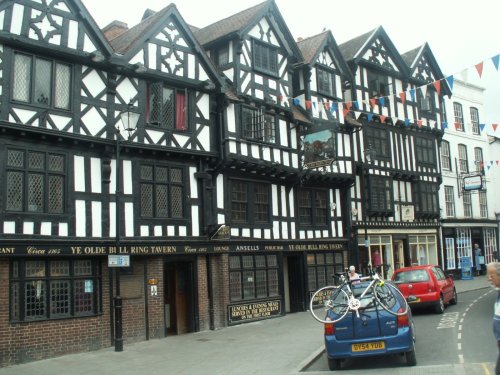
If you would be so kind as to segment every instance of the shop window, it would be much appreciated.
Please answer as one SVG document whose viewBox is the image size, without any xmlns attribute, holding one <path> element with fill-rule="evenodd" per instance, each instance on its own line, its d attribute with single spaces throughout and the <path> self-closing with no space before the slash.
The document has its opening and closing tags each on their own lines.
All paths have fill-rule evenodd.
<svg viewBox="0 0 500 375">
<path fill-rule="evenodd" d="M 8 149 L 6 163 L 6 211 L 37 213 L 60 214 L 64 212 L 66 175 L 66 158 L 64 155 L 48 152 L 19 149 Z"/>
<path fill-rule="evenodd" d="M 10 290 L 10 312 L 12 321 L 30 321 L 95 315 L 101 312 L 101 275 L 99 265 L 96 261 L 88 259 L 77 260 L 59 259 L 55 260 L 35 259 L 23 259 L 11 261 Z"/>
<path fill-rule="evenodd" d="M 69 65 L 35 56 L 25 54 L 15 53 L 13 67 L 12 99 L 19 102 L 29 103 L 40 106 L 66 110 L 70 109 L 72 73 L 72 67 Z"/>
<path fill-rule="evenodd" d="M 185 212 L 184 208 L 185 204 L 185 199 L 184 188 L 187 183 L 184 176 L 184 169 L 162 165 L 141 165 L 140 172 L 141 216 L 145 218 L 165 218 L 180 219 L 184 218 Z"/>
<path fill-rule="evenodd" d="M 279 296 L 278 263 L 276 255 L 231 255 L 229 259 L 230 297 L 231 302 L 237 301 L 257 299 Z"/>
<path fill-rule="evenodd" d="M 312 253 L 307 255 L 308 286 L 308 291 L 313 292 L 322 287 L 332 284 L 335 280 L 335 275 L 343 272 L 343 258 L 342 253 Z"/>
</svg>

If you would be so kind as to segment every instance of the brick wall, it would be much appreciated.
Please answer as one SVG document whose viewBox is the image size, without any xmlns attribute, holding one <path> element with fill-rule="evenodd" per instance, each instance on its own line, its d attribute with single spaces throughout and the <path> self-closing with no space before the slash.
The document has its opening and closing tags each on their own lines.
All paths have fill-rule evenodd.
<svg viewBox="0 0 500 375">
<path fill-rule="evenodd" d="M 99 349 L 111 345 L 110 336 L 108 273 L 103 260 L 102 291 L 102 304 L 103 310 L 101 315 L 89 317 L 53 320 L 24 323 L 10 323 L 9 318 L 9 260 L 0 258 L 0 367 L 72 353 Z"/>
<path fill-rule="evenodd" d="M 152 278 L 158 280 L 157 289 L 157 296 L 151 296 L 151 287 L 148 286 L 149 334 L 151 339 L 154 338 L 160 338 L 165 337 L 164 307 L 164 288 L 163 257 L 157 257 L 155 258 L 148 258 L 148 279 Z"/>
</svg>

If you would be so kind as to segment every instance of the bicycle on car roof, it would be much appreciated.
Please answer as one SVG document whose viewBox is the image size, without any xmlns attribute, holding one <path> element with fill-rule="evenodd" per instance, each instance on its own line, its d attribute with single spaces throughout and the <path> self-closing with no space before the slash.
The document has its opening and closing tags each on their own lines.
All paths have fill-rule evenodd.
<svg viewBox="0 0 500 375">
<path fill-rule="evenodd" d="M 344 273 L 340 274 L 340 285 L 336 286 L 326 286 L 319 289 L 312 295 L 310 302 L 310 312 L 316 320 L 322 323 L 335 323 L 343 319 L 349 311 L 354 311 L 359 318 L 359 310 L 363 310 L 376 303 L 389 313 L 395 316 L 402 316 L 406 314 L 409 308 L 408 303 L 397 287 L 390 283 L 383 280 L 377 272 L 370 270 L 368 276 L 350 281 L 346 270 Z M 362 281 L 370 281 L 367 285 Z M 396 311 L 395 306 L 399 308 Z M 396 303 L 399 299 L 400 303 Z"/>
</svg>

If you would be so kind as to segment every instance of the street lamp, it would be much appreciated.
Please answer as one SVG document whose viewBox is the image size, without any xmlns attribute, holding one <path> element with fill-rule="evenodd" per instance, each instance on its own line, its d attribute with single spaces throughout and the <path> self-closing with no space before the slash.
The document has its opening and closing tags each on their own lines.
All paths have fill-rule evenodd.
<svg viewBox="0 0 500 375">
<path fill-rule="evenodd" d="M 122 139 L 121 129 L 118 123 L 116 129 L 116 179 L 115 202 L 115 226 L 116 230 L 115 235 L 115 249 L 119 254 L 121 229 L 120 222 L 121 215 L 120 198 L 121 171 L 120 150 Z M 114 308 L 115 314 L 114 318 L 115 322 L 115 337 L 114 341 L 115 347 L 115 351 L 119 352 L 123 351 L 123 338 L 122 315 L 122 301 L 120 295 L 120 272 L 119 267 L 114 267 L 115 279 L 115 287 Z M 123 140 L 129 141 L 133 133 L 135 132 L 140 115 L 141 114 L 133 111 L 132 100 L 128 105 L 127 109 L 120 114 L 121 123 L 123 130 L 127 132 L 127 137 Z"/>
<path fill-rule="evenodd" d="M 363 189 L 362 193 L 363 205 L 362 209 L 364 229 L 364 242 L 365 250 L 369 253 L 369 241 L 367 231 L 367 214 L 368 200 L 370 192 L 368 185 L 369 166 L 374 162 L 376 155 L 376 149 L 369 144 L 364 150 L 364 154 L 363 173 L 362 172 L 363 178 Z"/>
</svg>

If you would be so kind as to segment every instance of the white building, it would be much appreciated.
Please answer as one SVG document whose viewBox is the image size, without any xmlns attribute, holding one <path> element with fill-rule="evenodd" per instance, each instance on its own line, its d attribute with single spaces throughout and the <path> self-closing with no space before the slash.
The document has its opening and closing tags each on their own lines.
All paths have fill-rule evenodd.
<svg viewBox="0 0 500 375">
<path fill-rule="evenodd" d="M 497 247 L 497 233 L 498 223 L 494 214 L 500 210 L 495 205 L 493 183 L 492 176 L 485 162 L 491 160 L 489 143 L 485 127 L 481 122 L 481 118 L 484 112 L 483 101 L 484 88 L 455 79 L 453 87 L 453 95 L 446 103 L 448 122 L 441 145 L 441 161 L 443 182 L 440 187 L 440 204 L 442 223 L 441 237 L 443 264 L 446 270 L 459 274 L 462 267 L 461 258 L 468 257 L 471 261 L 474 268 L 479 260 L 474 258 L 473 249 L 475 243 L 479 244 L 485 258 L 485 262 L 493 261 Z"/>
</svg>

